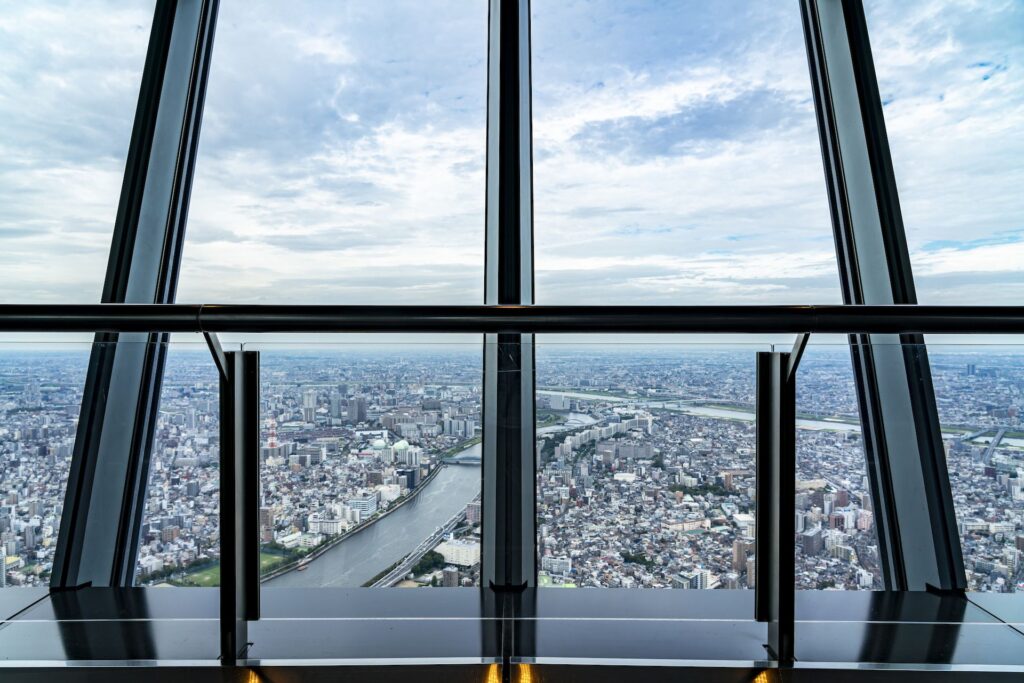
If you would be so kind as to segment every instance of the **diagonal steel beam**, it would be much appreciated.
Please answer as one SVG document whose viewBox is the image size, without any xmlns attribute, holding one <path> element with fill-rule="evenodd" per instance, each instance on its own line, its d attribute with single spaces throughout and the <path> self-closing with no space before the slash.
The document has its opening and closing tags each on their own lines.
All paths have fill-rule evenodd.
<svg viewBox="0 0 1024 683">
<path fill-rule="evenodd" d="M 916 305 L 916 294 L 864 14 L 861 0 L 800 0 L 843 293 L 846 305 Z M 963 589 L 966 582 L 927 352 L 920 334 L 854 334 L 850 340 L 885 587 L 893 590 Z"/>
<path fill-rule="evenodd" d="M 167 304 L 174 300 L 218 3 L 214 0 L 159 0 L 156 5 L 103 292 L 102 303 Z M 168 335 L 163 333 L 101 333 L 96 336 L 89 364 L 51 581 L 54 588 L 88 584 L 100 586 L 129 586 L 133 583 L 146 485 Z"/>
</svg>

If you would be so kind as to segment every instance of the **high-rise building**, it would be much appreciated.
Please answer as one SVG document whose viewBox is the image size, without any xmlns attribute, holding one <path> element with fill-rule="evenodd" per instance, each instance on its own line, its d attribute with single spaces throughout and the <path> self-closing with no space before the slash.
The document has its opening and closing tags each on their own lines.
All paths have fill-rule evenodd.
<svg viewBox="0 0 1024 683">
<path fill-rule="evenodd" d="M 811 556 L 819 555 L 824 548 L 824 539 L 821 528 L 816 528 L 805 531 L 800 535 L 801 543 L 801 548 L 804 555 Z"/>
<path fill-rule="evenodd" d="M 711 575 L 711 572 L 706 569 L 699 568 L 681 572 L 673 577 L 673 587 L 687 589 L 705 589 L 709 587 Z"/>
<path fill-rule="evenodd" d="M 482 510 L 480 501 L 473 501 L 466 505 L 466 517 L 467 523 L 472 525 L 479 524 L 482 518 L 481 515 Z"/>
<path fill-rule="evenodd" d="M 376 492 L 364 492 L 363 495 L 352 497 L 346 500 L 346 506 L 351 509 L 359 512 L 361 520 L 365 519 L 373 514 L 377 511 L 379 503 L 379 494 Z"/>
<path fill-rule="evenodd" d="M 364 422 L 367 417 L 367 402 L 365 398 L 361 397 L 356 397 L 348 400 L 347 411 L 347 418 L 349 422 L 354 423 Z"/>
<path fill-rule="evenodd" d="M 342 419 L 345 406 L 345 400 L 343 394 L 335 392 L 330 395 L 329 403 L 330 401 L 330 416 L 334 419 Z"/>
<path fill-rule="evenodd" d="M 444 557 L 445 562 L 462 567 L 472 567 L 480 563 L 480 544 L 473 541 L 462 539 L 443 540 L 434 550 Z"/>
<path fill-rule="evenodd" d="M 394 470 L 397 478 L 404 478 L 407 488 L 414 489 L 419 484 L 420 472 L 419 468 L 403 468 Z"/>
<path fill-rule="evenodd" d="M 309 423 L 313 423 L 315 420 L 315 416 L 317 405 L 317 394 L 315 389 L 308 389 L 303 392 L 303 401 L 302 405 L 303 421 Z"/>
<path fill-rule="evenodd" d="M 734 572 L 742 572 L 746 570 L 747 556 L 754 551 L 754 543 L 753 539 L 747 538 L 739 538 L 734 540 L 733 545 L 732 567 Z"/>
<path fill-rule="evenodd" d="M 541 559 L 541 569 L 555 575 L 568 575 L 572 569 L 572 562 L 571 558 L 565 558 L 546 556 Z"/>
</svg>

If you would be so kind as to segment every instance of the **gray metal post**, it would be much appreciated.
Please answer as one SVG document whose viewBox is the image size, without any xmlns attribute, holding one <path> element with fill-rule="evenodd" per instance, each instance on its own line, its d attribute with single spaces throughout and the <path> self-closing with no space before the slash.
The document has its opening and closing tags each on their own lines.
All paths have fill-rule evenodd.
<svg viewBox="0 0 1024 683">
<path fill-rule="evenodd" d="M 917 304 L 916 295 L 862 3 L 858 0 L 800 0 L 844 299 L 846 304 Z M 850 340 L 885 587 L 896 590 L 962 590 L 965 585 L 964 569 L 927 354 L 922 335 L 857 334 Z"/>
<path fill-rule="evenodd" d="M 102 297 L 103 303 L 173 304 L 218 0 L 160 0 L 156 7 Z M 167 334 L 124 333 L 97 335 L 90 359 L 51 582 L 54 588 L 91 584 L 98 586 L 129 586 L 133 583 L 147 477 L 166 349 Z"/>
</svg>

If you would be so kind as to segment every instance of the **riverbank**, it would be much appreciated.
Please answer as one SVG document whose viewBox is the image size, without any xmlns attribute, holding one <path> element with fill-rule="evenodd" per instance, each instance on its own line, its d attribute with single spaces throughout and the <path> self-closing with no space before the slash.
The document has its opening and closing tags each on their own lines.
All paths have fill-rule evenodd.
<svg viewBox="0 0 1024 683">
<path fill-rule="evenodd" d="M 443 470 L 450 465 L 440 460 L 438 465 L 407 495 L 384 511 L 377 514 L 342 534 L 332 537 L 298 560 L 276 568 L 272 571 L 260 576 L 260 582 L 265 583 L 296 570 L 301 565 L 308 565 L 343 542 L 369 529 L 379 522 L 385 519 L 416 499 Z M 447 451 L 460 453 L 471 449 L 479 443 L 479 437 L 474 437 Z"/>
<path fill-rule="evenodd" d="M 444 468 L 450 466 L 445 463 L 439 463 L 437 467 L 414 489 L 399 502 L 391 506 L 386 510 L 372 517 L 340 535 L 331 538 L 315 548 L 308 554 L 296 561 L 276 568 L 272 571 L 260 577 L 260 582 L 263 583 L 295 570 L 301 565 L 311 562 L 347 539 L 367 529 L 416 498 L 437 475 Z"/>
<path fill-rule="evenodd" d="M 481 491 L 481 467 L 461 464 L 457 466 L 439 468 L 437 476 L 406 504 L 401 506 L 356 533 L 347 535 L 344 542 L 336 543 L 327 551 L 320 553 L 316 560 L 306 563 L 303 571 L 289 571 L 262 583 L 265 588 L 288 587 L 358 587 L 387 567 L 406 556 L 455 514 L 464 508 Z M 468 451 L 470 455 L 479 453 L 480 445 Z"/>
<path fill-rule="evenodd" d="M 471 438 L 449 449 L 439 456 L 439 461 L 443 462 L 449 459 L 457 456 L 471 449 L 472 447 L 482 443 L 482 434 Z"/>
</svg>

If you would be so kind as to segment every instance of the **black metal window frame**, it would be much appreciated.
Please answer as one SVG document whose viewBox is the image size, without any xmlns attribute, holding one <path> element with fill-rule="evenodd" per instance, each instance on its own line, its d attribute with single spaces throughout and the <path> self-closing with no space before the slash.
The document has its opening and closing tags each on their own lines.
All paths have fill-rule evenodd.
<svg viewBox="0 0 1024 683">
<path fill-rule="evenodd" d="M 962 332 L 966 320 L 976 333 L 1022 332 L 1020 308 L 917 307 L 916 298 L 861 0 L 794 0 L 793 11 L 801 12 L 845 304 L 838 307 L 535 307 L 534 302 L 530 0 L 489 0 L 486 216 L 485 221 L 485 302 L 479 307 L 243 306 L 173 306 L 219 0 L 157 0 L 101 306 L 0 307 L 0 330 L 96 332 L 52 578 L 53 588 L 132 585 L 148 468 L 168 332 L 267 331 L 475 332 L 484 334 L 483 584 L 508 591 L 536 585 L 534 410 L 534 334 L 541 332 L 842 332 L 850 336 L 887 589 L 963 589 L 963 569 L 926 356 L 919 346 L 924 332 Z M 908 418 L 916 430 L 897 429 Z M 923 491 L 927 505 L 920 506 L 915 496 Z"/>
</svg>

